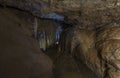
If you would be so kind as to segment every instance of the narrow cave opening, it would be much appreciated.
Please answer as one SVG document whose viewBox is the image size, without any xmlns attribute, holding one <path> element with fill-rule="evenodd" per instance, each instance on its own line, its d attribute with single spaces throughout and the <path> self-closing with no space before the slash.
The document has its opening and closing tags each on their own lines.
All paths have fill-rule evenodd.
<svg viewBox="0 0 120 78">
<path fill-rule="evenodd" d="M 64 30 L 63 25 L 63 24 L 65 17 L 61 15 L 54 13 L 48 13 L 50 14 L 45 14 L 41 15 L 41 19 L 43 22 L 42 23 L 44 24 L 39 26 L 38 22 L 39 22 L 35 17 L 34 22 L 34 37 L 38 40 L 40 47 L 41 50 L 44 51 L 45 51 L 49 48 L 55 46 L 56 48 L 59 44 L 60 38 L 63 31 Z M 49 25 L 48 23 L 49 21 Z M 50 27 L 47 27 L 48 26 Z"/>
</svg>

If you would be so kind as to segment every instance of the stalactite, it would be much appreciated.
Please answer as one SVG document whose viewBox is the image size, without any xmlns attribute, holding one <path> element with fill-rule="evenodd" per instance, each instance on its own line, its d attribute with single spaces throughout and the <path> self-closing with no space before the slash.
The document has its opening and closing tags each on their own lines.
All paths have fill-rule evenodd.
<svg viewBox="0 0 120 78">
<path fill-rule="evenodd" d="M 37 34 L 38 26 L 37 18 L 35 16 L 34 21 L 34 37 L 37 38 Z"/>
<path fill-rule="evenodd" d="M 47 38 L 47 46 L 50 46 L 50 43 L 49 36 L 45 37 Z"/>
<path fill-rule="evenodd" d="M 59 42 L 60 37 L 62 30 L 61 26 L 58 25 L 58 28 L 56 30 L 56 44 L 60 43 Z"/>
<path fill-rule="evenodd" d="M 45 51 L 46 49 L 46 40 L 45 31 L 44 31 L 39 34 L 40 36 L 39 35 L 39 40 L 40 48 Z"/>
<path fill-rule="evenodd" d="M 58 26 L 54 31 L 53 28 L 49 29 L 47 27 L 47 29 L 41 32 L 40 31 L 39 38 L 40 48 L 44 50 L 45 50 L 51 46 L 55 44 L 58 44 L 59 42 L 60 37 L 62 30 L 61 26 L 58 25 Z M 48 31 L 49 30 L 49 33 Z"/>
<path fill-rule="evenodd" d="M 47 20 L 45 19 L 46 20 L 41 20 L 41 24 L 39 21 L 40 25 L 38 31 L 40 34 L 41 32 L 40 36 L 43 32 L 45 33 L 44 38 L 39 37 L 40 47 L 41 49 L 45 50 L 50 47 L 54 45 L 54 44 L 58 44 L 59 42 L 60 37 L 62 30 L 61 26 L 54 21 L 52 21 L 54 20 L 58 20 L 56 21 L 60 20 L 58 21 L 64 20 L 64 16 L 57 15 L 56 13 L 51 13 L 49 14 L 40 16 L 42 17 L 40 18 L 54 19 L 52 20 Z M 36 19 L 35 21 L 37 21 Z"/>
</svg>

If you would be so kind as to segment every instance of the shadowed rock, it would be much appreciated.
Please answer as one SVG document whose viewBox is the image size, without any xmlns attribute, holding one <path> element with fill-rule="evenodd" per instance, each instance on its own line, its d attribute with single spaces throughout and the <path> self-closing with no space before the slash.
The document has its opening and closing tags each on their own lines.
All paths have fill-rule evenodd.
<svg viewBox="0 0 120 78">
<path fill-rule="evenodd" d="M 0 42 L 0 78 L 53 78 L 52 73 L 52 62 L 48 56 L 46 55 L 40 50 L 38 42 L 32 37 L 31 33 L 33 25 L 26 19 L 30 19 L 33 17 L 27 14 L 16 10 L 2 9 L 0 8 L 0 28 L 0 37 L 1 35 Z M 23 17 L 18 17 L 21 16 Z M 28 16 L 30 17 L 27 17 Z"/>
</svg>

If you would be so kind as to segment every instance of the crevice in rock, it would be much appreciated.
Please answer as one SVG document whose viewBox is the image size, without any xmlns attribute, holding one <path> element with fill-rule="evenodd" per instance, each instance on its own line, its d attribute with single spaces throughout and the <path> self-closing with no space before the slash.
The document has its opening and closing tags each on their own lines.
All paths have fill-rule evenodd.
<svg viewBox="0 0 120 78">
<path fill-rule="evenodd" d="M 108 72 L 109 72 L 109 68 L 107 64 L 107 61 L 104 65 L 104 69 L 105 68 L 103 75 L 103 78 L 110 78 Z"/>
</svg>

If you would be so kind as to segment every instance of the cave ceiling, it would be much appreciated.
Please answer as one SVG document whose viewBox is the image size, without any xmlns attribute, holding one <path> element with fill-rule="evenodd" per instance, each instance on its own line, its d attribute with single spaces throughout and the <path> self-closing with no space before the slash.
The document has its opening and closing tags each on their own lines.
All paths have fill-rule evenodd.
<svg viewBox="0 0 120 78">
<path fill-rule="evenodd" d="M 81 22 L 81 25 L 87 26 L 100 25 L 98 24 L 108 23 L 114 20 L 116 21 L 117 20 L 118 22 L 119 18 L 116 18 L 120 16 L 120 0 L 0 0 L 0 5 L 6 7 L 6 6 L 9 7 L 16 8 L 24 11 L 28 11 L 29 12 L 35 16 L 41 17 L 40 16 L 43 14 L 56 13 L 57 13 L 64 16 L 68 17 L 68 19 L 73 20 L 73 19 L 77 19 L 80 24 Z M 104 20 L 104 21 L 102 20 L 103 18 Z"/>
</svg>

